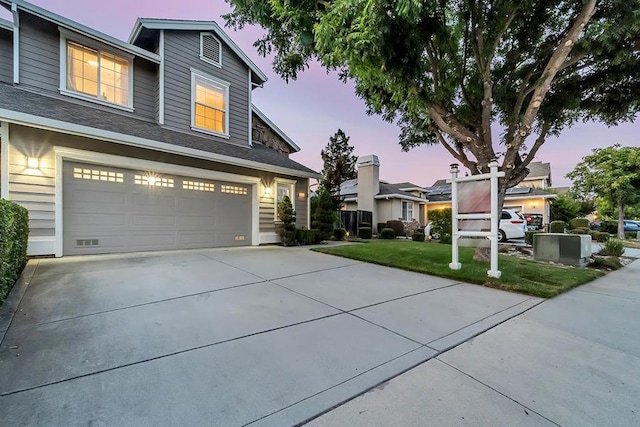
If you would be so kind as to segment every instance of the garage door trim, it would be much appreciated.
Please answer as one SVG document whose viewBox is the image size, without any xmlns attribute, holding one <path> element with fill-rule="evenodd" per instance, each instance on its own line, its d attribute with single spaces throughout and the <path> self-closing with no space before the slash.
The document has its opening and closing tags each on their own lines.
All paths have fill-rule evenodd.
<svg viewBox="0 0 640 427">
<path fill-rule="evenodd" d="M 63 161 L 68 160 L 128 169 L 147 170 L 162 173 L 186 176 L 190 177 L 234 182 L 251 185 L 252 226 L 251 245 L 259 245 L 259 217 L 258 186 L 260 178 L 203 169 L 166 163 L 94 152 L 57 146 L 53 146 L 56 161 L 55 170 L 55 186 L 56 190 L 55 199 L 55 233 L 54 250 L 56 258 L 63 256 Z"/>
</svg>

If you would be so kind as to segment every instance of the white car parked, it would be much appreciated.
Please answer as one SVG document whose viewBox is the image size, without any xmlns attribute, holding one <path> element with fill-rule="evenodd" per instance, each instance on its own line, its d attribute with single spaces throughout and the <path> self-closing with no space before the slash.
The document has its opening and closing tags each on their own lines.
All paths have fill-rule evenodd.
<svg viewBox="0 0 640 427">
<path fill-rule="evenodd" d="M 514 210 L 506 209 L 502 211 L 501 219 L 499 225 L 499 242 L 505 242 L 510 239 L 516 239 L 523 238 L 527 229 L 527 223 L 524 217 L 518 212 Z"/>
</svg>

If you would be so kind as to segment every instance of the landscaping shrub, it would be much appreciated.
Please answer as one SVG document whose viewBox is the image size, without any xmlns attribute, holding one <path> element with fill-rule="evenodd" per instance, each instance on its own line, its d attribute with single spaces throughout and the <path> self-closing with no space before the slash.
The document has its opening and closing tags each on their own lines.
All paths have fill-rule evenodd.
<svg viewBox="0 0 640 427">
<path fill-rule="evenodd" d="M 333 237 L 338 241 L 339 241 L 343 240 L 346 234 L 346 230 L 343 228 L 336 228 L 334 229 L 333 230 Z"/>
<path fill-rule="evenodd" d="M 566 223 L 563 221 L 552 221 L 550 224 L 550 233 L 564 233 L 566 227 Z"/>
<path fill-rule="evenodd" d="M 608 221 L 602 221 L 600 231 L 605 232 L 611 234 L 617 234 L 618 225 L 618 221 L 606 220 Z"/>
<path fill-rule="evenodd" d="M 599 255 L 608 256 L 613 256 L 617 257 L 622 256 L 624 252 L 624 248 L 623 244 L 620 240 L 614 239 L 609 239 L 598 253 Z"/>
<path fill-rule="evenodd" d="M 395 239 L 396 235 L 395 236 L 395 231 L 391 228 L 384 228 L 380 231 L 379 236 L 379 238 L 382 239 Z"/>
<path fill-rule="evenodd" d="M 533 246 L 533 237 L 535 234 L 542 233 L 542 231 L 537 230 L 533 230 L 531 231 L 526 231 L 525 234 L 525 243 L 531 246 Z"/>
<path fill-rule="evenodd" d="M 620 260 L 616 257 L 609 256 L 611 257 L 595 257 L 591 263 L 591 267 L 612 270 L 616 270 L 622 267 Z"/>
<path fill-rule="evenodd" d="M 413 241 L 422 242 L 425 240 L 425 234 L 422 232 L 414 232 L 411 237 Z"/>
<path fill-rule="evenodd" d="M 586 218 L 575 218 L 569 221 L 569 228 L 573 230 L 573 229 L 584 228 L 589 229 L 589 220 Z"/>
<path fill-rule="evenodd" d="M 362 239 L 371 239 L 372 237 L 372 228 L 370 227 L 360 227 L 358 237 Z"/>
<path fill-rule="evenodd" d="M 377 231 L 379 234 L 382 230 L 382 229 L 386 228 L 386 222 L 381 222 L 377 223 Z"/>
<path fill-rule="evenodd" d="M 313 220 L 312 224 L 313 228 L 319 230 L 319 239 L 324 240 L 329 239 L 333 231 L 336 218 L 336 214 L 333 208 L 333 201 L 330 194 L 326 190 L 322 189 L 318 191 L 317 200 L 317 206 L 313 214 Z"/>
<path fill-rule="evenodd" d="M 590 234 L 590 230 L 588 228 L 578 227 L 579 228 L 572 229 L 567 232 L 570 234 L 583 234 L 588 235 Z"/>
<path fill-rule="evenodd" d="M 278 218 L 281 222 L 276 228 L 281 240 L 281 242 L 285 247 L 295 243 L 296 231 L 295 221 L 296 217 L 291 201 L 288 196 L 285 195 L 282 200 L 278 205 Z"/>
<path fill-rule="evenodd" d="M 439 243 L 446 244 L 451 244 L 452 240 L 452 238 L 451 234 L 442 234 L 440 237 Z"/>
<path fill-rule="evenodd" d="M 606 242 L 608 241 L 610 237 L 609 233 L 596 231 L 596 232 L 591 233 L 592 235 L 592 239 L 596 240 L 598 242 Z"/>
<path fill-rule="evenodd" d="M 295 241 L 300 245 L 311 245 L 320 243 L 319 234 L 320 236 L 319 230 L 313 229 L 297 229 L 295 233 Z"/>
<path fill-rule="evenodd" d="M 29 231 L 28 224 L 28 212 L 24 207 L 3 199 L 0 202 L 0 304 L 3 302 L 17 279 L 20 275 L 27 261 L 26 255 Z"/>
<path fill-rule="evenodd" d="M 631 231 L 633 232 L 626 232 L 624 233 L 625 237 L 625 239 L 630 239 L 635 240 L 637 236 L 637 232 L 635 231 Z"/>
<path fill-rule="evenodd" d="M 399 220 L 388 220 L 386 223 L 386 228 L 390 228 L 394 230 L 395 237 L 396 236 L 401 236 L 405 235 L 405 227 L 403 222 Z"/>
<path fill-rule="evenodd" d="M 432 225 L 431 228 L 431 233 L 434 234 L 438 233 L 441 237 L 446 234 L 451 235 L 452 233 L 452 208 L 447 208 L 445 209 L 441 209 L 429 211 L 428 218 Z"/>
</svg>

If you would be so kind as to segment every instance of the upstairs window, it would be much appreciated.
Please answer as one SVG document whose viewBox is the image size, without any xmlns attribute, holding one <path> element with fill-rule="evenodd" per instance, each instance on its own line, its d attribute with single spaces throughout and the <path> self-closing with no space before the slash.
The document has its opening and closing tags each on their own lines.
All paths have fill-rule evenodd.
<svg viewBox="0 0 640 427">
<path fill-rule="evenodd" d="M 211 64 L 216 66 L 221 67 L 222 63 L 222 44 L 213 34 L 209 33 L 200 33 L 200 59 Z"/>
<path fill-rule="evenodd" d="M 114 104 L 128 109 L 132 108 L 132 75 L 131 59 L 119 56 L 115 54 L 70 41 L 64 40 L 66 47 L 66 69 L 62 75 L 66 75 L 66 81 L 61 88 L 61 92 L 70 95 L 94 100 L 100 103 Z"/>
<path fill-rule="evenodd" d="M 228 108 L 229 84 L 223 82 L 208 76 L 192 71 L 192 129 L 228 137 Z"/>
</svg>

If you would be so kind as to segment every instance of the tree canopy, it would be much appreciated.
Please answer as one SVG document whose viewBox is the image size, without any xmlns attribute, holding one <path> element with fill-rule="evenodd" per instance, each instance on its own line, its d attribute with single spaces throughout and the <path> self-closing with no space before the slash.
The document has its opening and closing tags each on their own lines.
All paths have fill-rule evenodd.
<svg viewBox="0 0 640 427">
<path fill-rule="evenodd" d="M 450 154 L 474 174 L 487 172 L 490 160 L 497 157 L 506 176 L 500 182 L 501 193 L 520 182 L 528 173 L 527 167 L 549 135 L 556 134 L 579 121 L 597 120 L 609 124 L 633 120 L 639 109 L 640 78 L 640 0 L 329 0 L 271 1 L 227 0 L 234 8 L 226 17 L 229 26 L 240 28 L 247 24 L 259 24 L 267 33 L 255 44 L 262 55 L 274 54 L 273 69 L 285 79 L 293 79 L 315 59 L 328 70 L 338 70 L 342 79 L 355 81 L 356 92 L 366 103 L 369 113 L 379 114 L 388 121 L 397 121 L 401 128 L 401 146 L 406 150 L 421 144 L 442 144 Z"/>
<path fill-rule="evenodd" d="M 592 154 L 584 157 L 574 170 L 566 176 L 573 180 L 574 191 L 587 196 L 594 195 L 607 201 L 612 205 L 618 207 L 618 236 L 624 239 L 623 224 L 626 206 L 636 203 L 640 198 L 640 147 L 622 147 L 617 145 L 600 149 L 594 149 Z"/>
<path fill-rule="evenodd" d="M 328 143 L 325 148 L 321 151 L 321 155 L 323 162 L 323 168 L 322 172 L 323 178 L 320 182 L 320 187 L 325 189 L 331 196 L 333 200 L 334 208 L 336 210 L 341 202 L 340 191 L 341 186 L 344 181 L 357 177 L 356 167 L 357 157 L 352 154 L 355 147 L 349 145 L 350 137 L 345 134 L 340 128 L 338 131 L 330 138 Z"/>
</svg>

